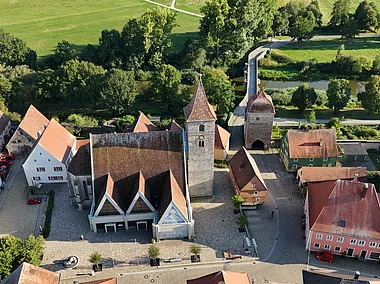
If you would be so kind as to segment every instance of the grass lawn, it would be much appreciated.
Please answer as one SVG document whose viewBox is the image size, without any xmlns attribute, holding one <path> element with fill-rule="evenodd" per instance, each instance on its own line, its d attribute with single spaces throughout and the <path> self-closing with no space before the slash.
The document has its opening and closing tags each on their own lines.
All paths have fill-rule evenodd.
<svg viewBox="0 0 380 284">
<path fill-rule="evenodd" d="M 305 61 L 313 58 L 320 62 L 330 62 L 335 59 L 338 48 L 341 44 L 345 45 L 344 55 L 350 55 L 357 56 L 361 55 L 373 59 L 380 54 L 380 41 L 377 39 L 357 39 L 348 41 L 340 39 L 328 39 L 324 40 L 314 40 L 307 42 L 299 43 L 293 42 L 275 50 L 282 54 L 286 55 L 297 61 Z"/>
<path fill-rule="evenodd" d="M 176 0 L 176 2 L 175 7 L 179 9 L 191 12 L 200 14 L 200 8 L 204 5 L 206 1 L 204 0 Z"/>
<path fill-rule="evenodd" d="M 317 119 L 325 119 L 329 120 L 333 117 L 343 117 L 346 119 L 380 119 L 380 114 L 369 114 L 366 110 L 362 109 L 345 109 L 340 111 L 337 116 L 331 109 L 325 109 L 316 109 L 316 115 Z M 305 114 L 309 111 L 301 112 L 297 108 L 293 107 L 276 107 L 275 105 L 276 111 L 276 117 L 281 117 L 296 118 L 305 119 Z"/>
<path fill-rule="evenodd" d="M 149 8 L 153 8 L 156 6 L 142 0 L 113 0 L 112 2 L 105 0 L 92 1 L 84 0 L 69 0 L 65 1 L 43 0 L 20 0 L 16 1 L 0 0 L 1 13 L 0 20 L 0 27 L 11 34 L 24 40 L 28 46 L 35 50 L 39 56 L 46 55 L 53 52 L 57 43 L 62 40 L 66 40 L 73 44 L 76 48 L 81 48 L 89 44 L 97 44 L 100 34 L 103 29 L 116 29 L 121 30 L 124 25 L 129 19 L 138 17 Z M 198 31 L 199 21 L 198 17 L 177 13 L 177 22 L 178 26 L 173 29 L 173 48 L 180 48 L 184 39 L 188 36 L 193 36 L 193 33 Z"/>
</svg>

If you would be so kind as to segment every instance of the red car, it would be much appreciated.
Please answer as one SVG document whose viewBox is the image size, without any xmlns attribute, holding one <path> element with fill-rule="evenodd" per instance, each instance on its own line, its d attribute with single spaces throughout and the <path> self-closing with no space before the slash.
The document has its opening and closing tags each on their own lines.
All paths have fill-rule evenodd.
<svg viewBox="0 0 380 284">
<path fill-rule="evenodd" d="M 7 165 L 12 165 L 13 163 L 13 161 L 11 160 L 4 159 L 0 159 L 0 164 L 2 165 L 6 164 Z"/>
<path fill-rule="evenodd" d="M 29 205 L 40 204 L 41 202 L 41 198 L 35 198 L 31 197 L 27 199 L 27 205 Z"/>
<path fill-rule="evenodd" d="M 325 252 L 317 252 L 317 259 L 320 260 L 327 261 L 331 263 L 334 261 L 334 255 L 332 253 L 324 251 Z"/>
<path fill-rule="evenodd" d="M 15 160 L 15 156 L 13 154 L 9 153 L 5 155 L 5 159 L 10 160 Z"/>
</svg>

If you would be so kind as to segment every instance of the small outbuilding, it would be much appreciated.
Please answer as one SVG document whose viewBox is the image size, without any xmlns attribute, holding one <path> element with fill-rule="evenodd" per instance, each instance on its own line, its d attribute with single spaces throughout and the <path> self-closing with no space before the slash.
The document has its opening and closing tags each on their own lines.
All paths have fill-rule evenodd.
<svg viewBox="0 0 380 284">
<path fill-rule="evenodd" d="M 344 155 L 344 160 L 347 162 L 363 162 L 368 160 L 369 159 L 367 151 L 364 148 L 360 142 L 352 142 L 354 143 L 346 142 L 339 142 L 338 145 L 340 149 Z"/>
<path fill-rule="evenodd" d="M 227 156 L 229 149 L 229 145 L 230 133 L 226 130 L 220 126 L 216 124 L 215 127 L 215 133 L 214 154 L 214 160 L 225 160 Z"/>
</svg>

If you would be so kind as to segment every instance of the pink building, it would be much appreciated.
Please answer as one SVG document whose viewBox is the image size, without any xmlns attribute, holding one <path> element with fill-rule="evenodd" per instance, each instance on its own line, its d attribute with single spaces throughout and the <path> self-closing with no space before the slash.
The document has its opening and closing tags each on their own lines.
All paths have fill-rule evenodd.
<svg viewBox="0 0 380 284">
<path fill-rule="evenodd" d="M 367 259 L 375 260 L 379 260 L 380 254 L 380 210 L 379 199 L 374 185 L 369 183 L 363 183 L 356 180 L 349 181 L 345 180 L 338 180 L 309 184 L 305 203 L 306 225 L 305 236 L 306 234 L 306 248 L 315 251 L 328 251 L 334 254 L 345 254 L 352 257 L 356 256 Z"/>
</svg>

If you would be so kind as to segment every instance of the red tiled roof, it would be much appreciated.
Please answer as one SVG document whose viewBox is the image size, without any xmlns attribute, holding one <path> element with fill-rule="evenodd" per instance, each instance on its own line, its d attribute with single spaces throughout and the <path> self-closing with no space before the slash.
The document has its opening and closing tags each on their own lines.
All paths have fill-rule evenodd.
<svg viewBox="0 0 380 284">
<path fill-rule="evenodd" d="M 271 96 L 267 95 L 262 91 L 255 95 L 250 97 L 248 103 L 248 112 L 273 113 L 275 113 L 274 105 L 273 105 Z"/>
<path fill-rule="evenodd" d="M 239 188 L 239 190 L 243 189 L 252 179 L 257 178 L 257 182 L 255 187 L 259 190 L 268 190 L 255 161 L 253 158 L 243 146 L 229 161 L 230 169 Z"/>
<path fill-rule="evenodd" d="M 229 142 L 230 134 L 229 132 L 220 126 L 216 124 L 215 125 L 215 139 L 214 148 L 216 149 L 220 149 L 224 150 L 226 149 Z"/>
<path fill-rule="evenodd" d="M 127 128 L 126 128 L 124 132 L 141 132 L 158 131 L 159 129 L 146 117 L 144 113 L 140 111 L 139 117 L 135 119 L 135 120 L 131 126 Z"/>
<path fill-rule="evenodd" d="M 190 280 L 187 280 L 187 284 L 218 284 L 222 283 L 229 284 L 250 284 L 251 282 L 248 276 L 248 273 L 243 273 L 228 271 L 222 270 L 217 272 L 216 272 L 205 276 Z"/>
<path fill-rule="evenodd" d="M 100 280 L 96 280 L 87 282 L 80 282 L 80 284 L 117 284 L 117 278 L 115 277 L 113 278 L 109 278 Z"/>
<path fill-rule="evenodd" d="M 115 133 L 91 135 L 92 142 L 93 162 L 93 171 L 94 179 L 110 173 L 116 183 L 141 171 L 146 180 L 171 169 L 181 189 L 184 190 L 184 169 L 183 144 L 182 133 L 177 131 L 152 131 L 154 132 L 128 133 Z"/>
<path fill-rule="evenodd" d="M 314 182 L 327 181 L 341 179 L 351 179 L 355 178 L 355 174 L 357 174 L 357 177 L 360 178 L 366 177 L 366 167 L 301 167 L 297 172 L 301 182 Z"/>
<path fill-rule="evenodd" d="M 52 118 L 47 127 L 40 138 L 39 143 L 44 149 L 62 163 L 70 151 L 73 147 L 76 140 L 75 136 L 74 136 L 61 125 Z"/>
<path fill-rule="evenodd" d="M 176 123 L 173 119 L 165 128 L 165 129 L 170 131 L 175 130 L 182 130 L 182 129 L 178 123 Z"/>
<path fill-rule="evenodd" d="M 29 135 L 36 140 L 38 137 L 37 132 L 38 134 L 38 131 L 44 132 L 45 128 L 49 123 L 49 120 L 32 105 L 30 105 L 26 113 L 19 126 L 17 127 Z"/>
<path fill-rule="evenodd" d="M 0 283 L 3 284 L 59 284 L 60 280 L 60 274 L 52 272 L 43 268 L 24 262 L 5 279 Z"/>
<path fill-rule="evenodd" d="M 209 120 L 216 120 L 216 115 L 213 109 L 209 103 L 208 102 L 204 89 L 203 85 L 201 80 L 200 79 L 196 90 L 190 102 L 187 106 L 184 107 L 184 111 L 185 119 L 186 121 Z"/>
<path fill-rule="evenodd" d="M 378 196 L 374 185 L 369 183 L 364 183 L 353 180 L 349 181 L 345 180 L 338 180 L 325 182 L 310 184 L 308 188 L 308 192 L 310 229 L 315 231 L 326 232 L 369 238 L 380 238 L 380 208 Z M 345 227 L 342 226 L 342 220 L 345 220 Z M 369 189 L 364 189 L 367 184 Z"/>
<path fill-rule="evenodd" d="M 338 150 L 336 136 L 336 129 L 319 129 L 317 130 L 288 130 L 287 135 L 288 135 L 289 149 L 289 158 L 317 158 L 338 157 Z"/>
</svg>

